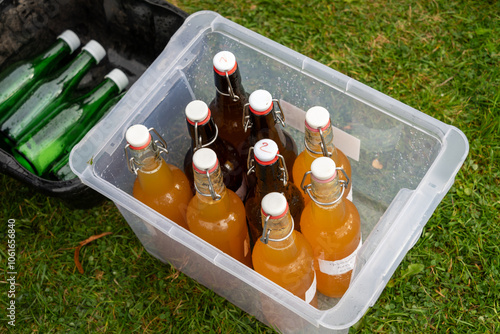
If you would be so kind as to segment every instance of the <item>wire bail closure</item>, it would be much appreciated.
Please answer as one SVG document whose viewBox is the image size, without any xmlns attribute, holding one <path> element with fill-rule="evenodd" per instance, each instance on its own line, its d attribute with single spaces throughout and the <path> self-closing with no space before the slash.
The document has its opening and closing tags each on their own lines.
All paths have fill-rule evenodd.
<svg viewBox="0 0 500 334">
<path fill-rule="evenodd" d="M 316 199 L 311 191 L 312 184 L 310 183 L 305 185 L 304 183 L 306 182 L 307 175 L 311 175 L 312 173 L 313 172 L 309 171 L 305 173 L 301 183 L 301 189 L 308 194 L 311 199 L 312 200 L 317 204 L 323 206 L 330 206 L 335 204 L 338 203 L 343 196 L 346 188 L 347 188 L 350 181 L 350 180 L 345 171 L 341 167 L 337 167 L 336 169 L 337 171 L 341 171 L 345 177 L 346 181 L 342 180 L 339 180 L 342 189 L 340 194 L 337 199 L 334 200 L 330 202 L 321 202 L 317 199 Z"/>
<path fill-rule="evenodd" d="M 194 184 L 195 189 L 197 193 L 205 197 L 210 197 L 214 200 L 216 201 L 221 199 L 222 196 L 220 194 L 216 193 L 212 183 L 210 171 L 207 168 L 206 170 L 207 178 L 208 182 L 209 194 L 204 193 L 200 191 L 196 185 L 196 181 Z"/>
<path fill-rule="evenodd" d="M 287 186 L 288 181 L 289 177 L 288 176 L 288 172 L 286 167 L 286 163 L 284 158 L 281 154 L 277 154 L 278 158 L 279 163 L 280 161 L 279 169 L 281 173 L 281 178 L 280 176 L 279 180 L 282 181 L 284 186 Z M 250 174 L 255 172 L 255 156 L 253 152 L 254 151 L 254 147 L 250 147 L 249 152 L 247 158 L 247 175 L 251 175 Z"/>
<path fill-rule="evenodd" d="M 227 81 L 228 87 L 228 93 L 221 92 L 217 87 L 216 85 L 216 88 L 217 92 L 222 95 L 225 96 L 232 97 L 230 98 L 234 101 L 232 102 L 236 102 L 240 100 L 240 97 L 234 93 L 234 90 L 232 86 L 230 81 L 228 72 L 226 70 L 225 73 L 225 77 Z"/>
<path fill-rule="evenodd" d="M 148 129 L 148 133 L 149 132 L 153 131 L 159 139 L 152 141 L 152 148 L 155 153 L 155 159 L 159 158 L 161 153 L 168 154 L 167 143 L 161 135 L 152 127 Z M 141 164 L 136 161 L 134 157 L 129 157 L 127 148 L 131 145 L 127 143 L 124 148 L 126 158 L 127 162 L 127 166 L 130 172 L 137 175 L 137 170 L 140 169 Z"/>
<path fill-rule="evenodd" d="M 324 137 L 322 128 L 320 127 L 317 128 L 320 135 L 321 143 L 320 142 L 321 152 L 315 151 L 310 148 L 307 143 L 307 140 L 304 140 L 304 142 L 306 149 L 310 152 L 314 154 L 322 155 L 326 157 L 330 157 L 332 156 L 332 152 L 329 152 L 327 149 L 326 141 Z"/>
<path fill-rule="evenodd" d="M 290 237 L 294 229 L 294 222 L 293 217 L 291 217 L 292 225 L 291 223 L 291 228 L 289 232 L 286 236 L 282 238 L 276 239 L 269 238 L 269 235 L 272 230 L 273 229 L 268 229 L 267 226 L 268 222 L 271 217 L 271 215 L 267 215 L 265 221 L 262 235 L 260 239 L 261 242 L 267 245 L 269 241 L 278 242 L 283 241 Z"/>
<path fill-rule="evenodd" d="M 273 105 L 272 111 L 275 124 L 280 123 L 284 128 L 285 124 L 285 116 L 282 108 L 280 103 L 278 99 L 272 99 Z M 249 109 L 250 105 L 250 103 L 246 103 L 243 108 L 243 114 L 242 121 L 244 128 L 245 133 L 247 129 L 252 128 L 253 124 L 251 121 L 250 113 Z M 279 111 L 274 108 L 274 104 L 275 102 L 278 106 Z"/>
<path fill-rule="evenodd" d="M 201 135 L 198 134 L 198 123 L 200 122 L 195 122 L 194 126 L 195 138 L 195 145 L 193 149 L 193 153 L 197 151 L 198 149 L 207 147 L 214 143 L 215 141 L 218 137 L 218 128 L 216 124 L 214 122 L 213 124 L 215 127 L 215 135 L 213 139 L 209 142 L 205 144 L 202 143 L 202 140 Z"/>
</svg>

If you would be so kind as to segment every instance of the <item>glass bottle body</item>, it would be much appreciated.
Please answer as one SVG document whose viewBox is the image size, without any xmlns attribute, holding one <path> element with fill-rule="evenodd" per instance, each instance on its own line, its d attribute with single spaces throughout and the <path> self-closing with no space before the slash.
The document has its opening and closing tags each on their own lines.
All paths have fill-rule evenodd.
<svg viewBox="0 0 500 334">
<path fill-rule="evenodd" d="M 287 171 L 291 182 L 293 177 L 292 173 L 292 169 L 297 156 L 298 149 L 296 143 L 289 133 L 280 127 L 275 121 L 273 111 L 271 111 L 264 115 L 258 115 L 250 111 L 251 126 L 249 139 L 248 137 L 249 146 L 254 146 L 260 139 L 270 139 L 277 143 L 280 154 L 284 157 L 287 167 Z M 255 185 L 256 180 L 254 179 L 248 182 Z"/>
<path fill-rule="evenodd" d="M 185 156 L 184 163 L 184 171 L 190 182 L 194 192 L 194 185 L 195 181 L 192 164 L 193 160 L 193 155 L 196 150 L 202 147 L 210 148 L 217 154 L 220 164 L 220 168 L 222 172 L 223 181 L 226 187 L 236 193 L 240 199 L 244 199 L 246 195 L 246 183 L 244 182 L 243 169 L 244 164 L 235 147 L 218 136 L 218 132 L 212 118 L 207 123 L 197 126 L 197 132 L 199 137 L 201 137 L 201 143 L 197 144 L 195 138 L 195 126 L 187 122 L 189 131 L 192 139 L 192 144 Z"/>
<path fill-rule="evenodd" d="M 186 214 L 187 206 L 193 195 L 190 188 L 188 179 L 180 169 L 170 164 L 166 163 L 153 146 L 153 141 L 146 148 L 141 150 L 131 150 L 133 158 L 138 162 L 137 176 L 134 182 L 133 189 L 133 195 L 135 198 L 181 226 L 187 229 Z"/>
<path fill-rule="evenodd" d="M 314 306 L 317 307 L 316 283 L 316 275 L 313 266 L 313 254 L 311 246 L 301 233 L 294 230 L 290 233 L 290 229 L 293 229 L 290 215 L 288 213 L 284 218 L 278 219 L 270 219 L 267 226 L 271 229 L 267 245 L 259 238 L 254 247 L 252 255 L 252 260 L 255 270 L 278 285 Z"/>
<path fill-rule="evenodd" d="M 220 195 L 220 199 L 215 199 L 209 196 L 203 196 L 200 192 L 204 194 L 210 194 L 207 174 L 202 174 L 194 171 L 196 186 L 198 190 L 195 195 L 189 203 L 187 210 L 187 221 L 190 231 L 223 252 L 231 256 L 251 268 L 251 262 L 250 241 L 246 221 L 245 208 L 240 198 L 232 191 L 225 188 L 222 178 L 220 167 L 218 167 L 210 176 L 215 192 Z"/>
<path fill-rule="evenodd" d="M 356 208 L 352 202 L 342 197 L 338 202 L 332 205 L 320 205 L 312 201 L 307 204 L 300 219 L 301 230 L 305 237 L 312 246 L 314 257 L 314 265 L 316 270 L 318 291 L 327 296 L 338 298 L 342 297 L 349 285 L 357 251 L 361 244 L 361 236 L 360 217 Z M 313 187 L 311 191 L 314 197 L 325 204 L 331 202 L 340 196 L 340 185 L 337 178 L 329 183 L 323 184 L 312 181 Z"/>
</svg>

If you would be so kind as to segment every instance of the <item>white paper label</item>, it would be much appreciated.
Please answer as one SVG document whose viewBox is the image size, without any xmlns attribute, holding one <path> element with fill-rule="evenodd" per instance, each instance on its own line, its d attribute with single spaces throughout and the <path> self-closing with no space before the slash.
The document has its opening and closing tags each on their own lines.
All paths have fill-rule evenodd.
<svg viewBox="0 0 500 334">
<path fill-rule="evenodd" d="M 314 274 L 314 278 L 312 283 L 308 290 L 306 291 L 305 296 L 305 300 L 308 304 L 311 303 L 311 302 L 316 294 L 316 291 L 317 283 L 315 271 L 313 269 Z"/>
<path fill-rule="evenodd" d="M 319 268 L 321 272 L 332 276 L 337 275 L 341 275 L 353 270 L 355 263 L 357 252 L 361 248 L 362 244 L 361 238 L 359 244 L 355 251 L 348 256 L 342 259 L 334 261 L 330 261 L 319 259 L 318 258 Z"/>
</svg>

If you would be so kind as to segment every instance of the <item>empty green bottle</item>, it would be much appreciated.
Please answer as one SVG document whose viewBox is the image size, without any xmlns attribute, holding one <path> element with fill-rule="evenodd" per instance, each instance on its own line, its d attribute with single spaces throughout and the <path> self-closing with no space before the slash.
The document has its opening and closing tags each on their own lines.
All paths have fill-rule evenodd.
<svg viewBox="0 0 500 334">
<path fill-rule="evenodd" d="M 104 81 L 87 94 L 74 100 L 62 104 L 54 110 L 55 116 L 48 121 L 45 125 L 36 131 L 25 136 L 19 144 L 13 151 L 15 157 L 22 165 L 35 174 L 41 176 L 45 175 L 51 166 L 55 163 L 64 155 L 69 153 L 72 147 L 85 135 L 86 131 L 98 121 L 106 110 L 103 108 L 105 104 L 119 94 L 128 84 L 128 80 L 125 74 L 117 69 L 114 70 L 107 74 Z"/>
<path fill-rule="evenodd" d="M 101 110 L 98 116 L 95 116 L 95 122 L 90 122 L 86 125 L 84 130 L 76 136 L 70 144 L 68 144 L 64 154 L 60 158 L 55 160 L 51 165 L 50 169 L 43 176 L 48 179 L 64 181 L 73 179 L 78 177 L 73 173 L 70 167 L 69 162 L 69 153 L 73 146 L 75 146 L 99 120 L 105 116 L 118 102 L 125 94 L 125 92 L 123 92 L 116 96 L 107 102 Z M 87 163 L 92 164 L 92 160 Z"/>
<path fill-rule="evenodd" d="M 8 115 L 17 101 L 41 78 L 49 73 L 67 56 L 75 51 L 80 45 L 80 40 L 76 34 L 70 30 L 66 30 L 61 35 L 57 37 L 58 41 L 51 46 L 45 51 L 34 58 L 17 62 L 5 69 L 0 75 L 0 118 Z"/>
<path fill-rule="evenodd" d="M 67 65 L 58 71 L 37 82 L 14 106 L 13 110 L 7 118 L 0 118 L 0 131 L 3 136 L 3 140 L 11 147 L 15 147 L 24 135 L 29 132 L 46 117 L 50 117 L 51 113 L 78 84 L 83 77 L 90 69 L 94 65 L 100 62 L 106 53 L 104 49 L 98 42 L 92 40 L 85 45 L 79 55 Z"/>
</svg>

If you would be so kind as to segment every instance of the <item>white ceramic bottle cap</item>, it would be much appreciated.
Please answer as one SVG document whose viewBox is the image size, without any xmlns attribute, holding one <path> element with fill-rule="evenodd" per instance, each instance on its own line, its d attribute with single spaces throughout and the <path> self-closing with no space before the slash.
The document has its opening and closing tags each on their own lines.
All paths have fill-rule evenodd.
<svg viewBox="0 0 500 334">
<path fill-rule="evenodd" d="M 266 215 L 271 215 L 273 219 L 279 218 L 287 212 L 288 208 L 288 204 L 286 199 L 284 195 L 280 193 L 276 192 L 272 192 L 264 196 L 261 203 L 263 213 Z"/>
<path fill-rule="evenodd" d="M 228 72 L 228 74 L 233 74 L 236 69 L 237 65 L 236 60 L 234 54 L 228 51 L 221 51 L 215 55 L 213 59 L 213 63 L 214 69 L 221 73 L 218 74 L 225 74 L 225 72 Z"/>
<path fill-rule="evenodd" d="M 259 141 L 254 145 L 254 155 L 259 163 L 271 163 L 277 160 L 277 156 L 279 151 L 277 144 L 273 140 L 269 139 L 263 139 Z"/>
<path fill-rule="evenodd" d="M 206 148 L 199 148 L 193 155 L 193 164 L 196 169 L 201 172 L 212 171 L 216 167 L 218 162 L 216 153 L 212 149 Z"/>
<path fill-rule="evenodd" d="M 81 44 L 81 42 L 79 38 L 76 33 L 75 33 L 71 30 L 66 30 L 56 38 L 61 39 L 67 43 L 70 48 L 71 52 L 69 53 L 73 53 Z"/>
<path fill-rule="evenodd" d="M 324 182 L 332 180 L 336 175 L 337 171 L 336 170 L 336 164 L 331 158 L 327 157 L 319 157 L 314 160 L 311 165 L 311 169 L 312 177 L 319 181 L 324 181 Z"/>
<path fill-rule="evenodd" d="M 273 102 L 272 95 L 268 91 L 264 90 L 257 90 L 253 91 L 249 97 L 249 103 L 251 111 L 257 114 L 262 114 L 270 112 L 273 106 Z"/>
<path fill-rule="evenodd" d="M 108 78 L 114 81 L 119 89 L 119 92 L 126 88 L 129 83 L 128 77 L 119 69 L 114 69 L 106 75 L 105 78 Z"/>
<path fill-rule="evenodd" d="M 194 100 L 187 105 L 185 109 L 185 114 L 187 119 L 193 124 L 197 122 L 200 126 L 208 121 L 210 112 L 208 107 L 206 103 L 200 100 Z"/>
<path fill-rule="evenodd" d="M 315 106 L 311 108 L 306 112 L 305 122 L 306 120 L 306 125 L 315 130 L 319 128 L 323 129 L 330 124 L 330 115 L 328 111 L 328 110 L 323 107 L 319 106 Z"/>
<path fill-rule="evenodd" d="M 151 141 L 151 137 L 149 131 L 147 127 L 141 124 L 136 124 L 129 127 L 127 131 L 125 136 L 128 143 L 131 149 L 137 150 L 145 148 Z"/>
<path fill-rule="evenodd" d="M 91 40 L 81 49 L 85 50 L 91 54 L 95 59 L 98 64 L 104 57 L 105 57 L 106 53 L 105 49 L 103 48 L 101 44 L 94 40 Z"/>
</svg>

